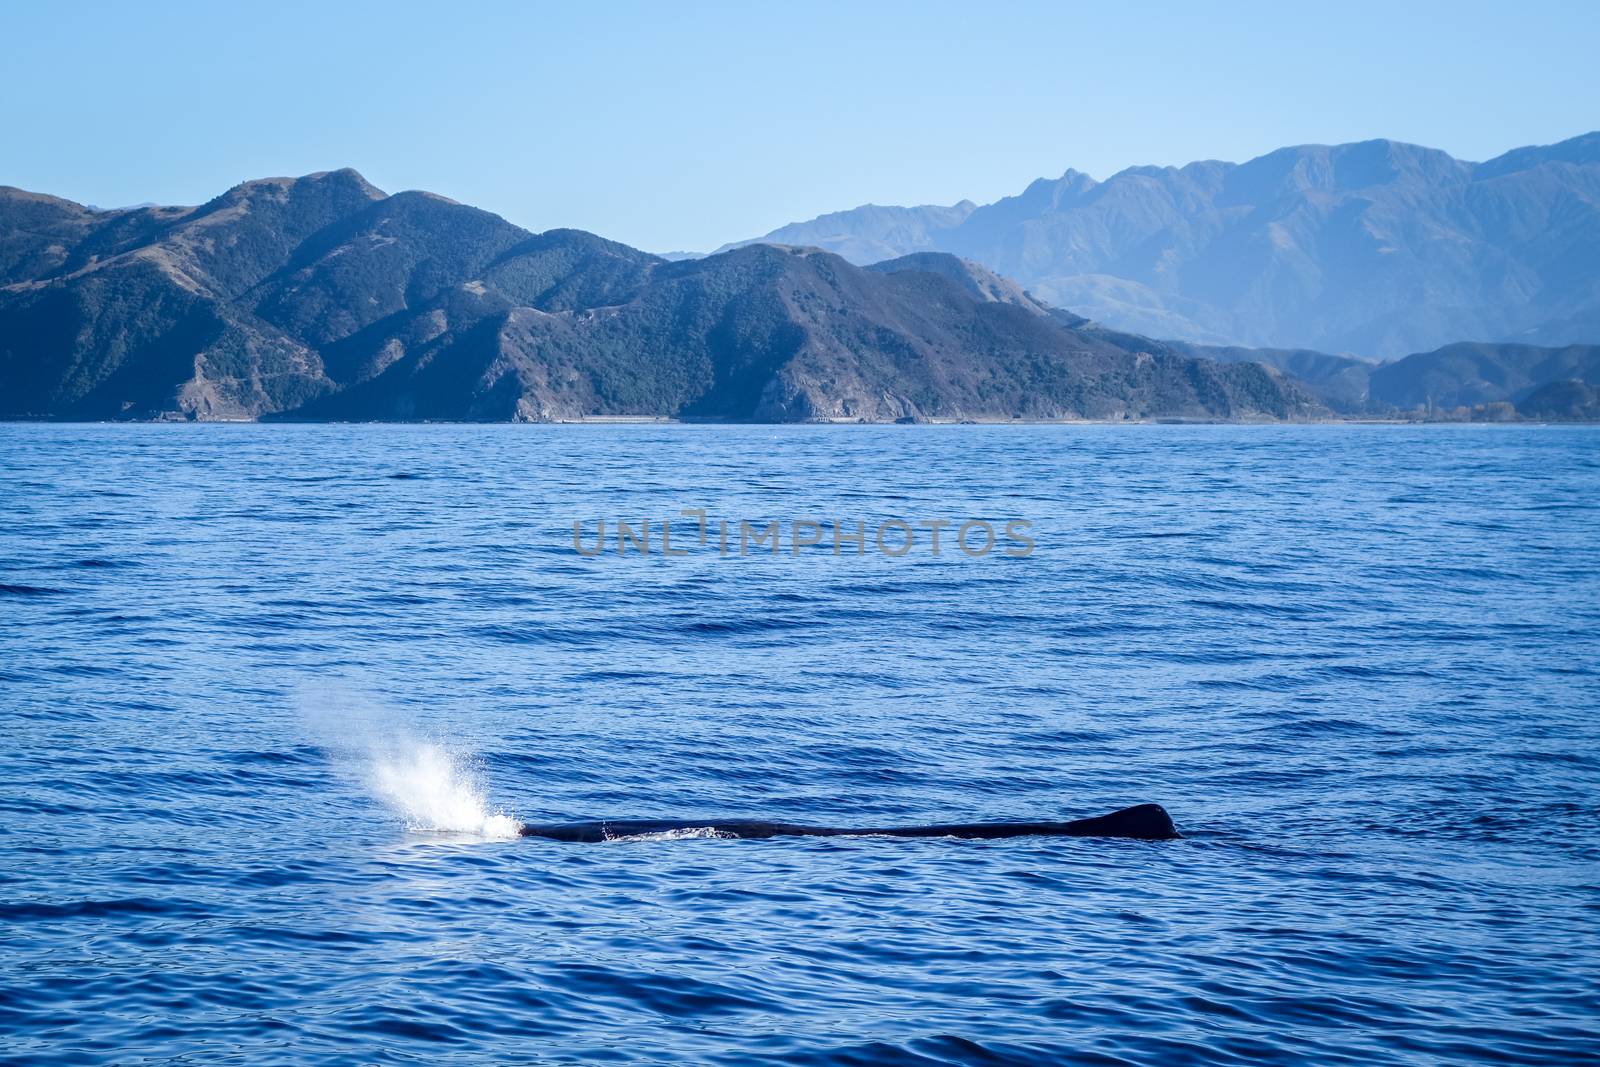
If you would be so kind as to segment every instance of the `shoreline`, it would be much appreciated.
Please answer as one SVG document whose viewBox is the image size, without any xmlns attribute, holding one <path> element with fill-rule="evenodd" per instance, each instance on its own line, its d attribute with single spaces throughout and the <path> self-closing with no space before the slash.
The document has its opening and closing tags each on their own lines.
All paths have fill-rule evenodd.
<svg viewBox="0 0 1600 1067">
<path fill-rule="evenodd" d="M 1366 417 L 1274 420 L 1270 419 L 1148 418 L 1136 419 L 949 419 L 893 420 L 835 419 L 776 422 L 640 416 L 602 416 L 574 419 L 528 420 L 407 420 L 403 419 L 329 420 L 161 417 L 138 419 L 82 419 L 41 416 L 37 417 L 0 417 L 0 425 L 239 426 L 381 426 L 666 426 L 725 427 L 889 427 L 919 428 L 970 426 L 998 427 L 1085 426 L 1232 426 L 1247 427 L 1333 426 L 1460 427 L 1563 427 L 1600 426 L 1600 420 L 1532 420 L 1411 419 L 1396 417 Z"/>
</svg>

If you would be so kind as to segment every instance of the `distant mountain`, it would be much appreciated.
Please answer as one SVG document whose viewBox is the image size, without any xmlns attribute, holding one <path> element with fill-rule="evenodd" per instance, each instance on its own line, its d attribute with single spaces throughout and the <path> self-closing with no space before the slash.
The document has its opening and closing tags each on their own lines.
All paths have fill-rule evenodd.
<svg viewBox="0 0 1600 1067">
<path fill-rule="evenodd" d="M 1600 387 L 1575 380 L 1563 380 L 1549 383 L 1534 390 L 1516 405 L 1517 412 L 1525 418 L 1547 421 L 1600 421 Z"/>
<path fill-rule="evenodd" d="M 1228 363 L 1257 362 L 1281 371 L 1297 380 L 1320 402 L 1336 413 L 1345 414 L 1381 413 L 1384 409 L 1373 401 L 1371 395 L 1371 376 L 1380 365 L 1373 361 L 1303 349 L 1277 349 L 1198 345 L 1184 342 L 1168 342 L 1175 348 L 1191 356 Z"/>
<path fill-rule="evenodd" d="M 1292 379 L 1256 363 L 1219 364 L 1146 339 L 1107 331 L 1037 301 L 1009 281 L 947 255 L 916 256 L 864 270 L 826 251 L 760 245 L 675 263 L 572 229 L 534 235 L 490 214 L 422 191 L 385 195 L 351 170 L 247 182 L 200 207 L 97 212 L 53 197 L 0 188 L 0 417 L 546 420 L 606 416 L 666 416 L 735 420 L 1079 418 L 1285 418 L 1315 415 L 1320 409 Z"/>
<path fill-rule="evenodd" d="M 1021 283 L 1041 299 L 1119 329 L 1199 343 L 1312 349 L 1390 358 L 1464 339 L 1553 345 L 1600 341 L 1600 132 L 1553 145 L 1517 149 L 1485 163 L 1461 162 L 1440 151 L 1389 141 L 1285 148 L 1242 164 L 1205 161 L 1181 167 L 1132 167 L 1101 183 L 1070 169 L 1060 179 L 1035 181 L 1023 193 L 981 207 L 925 208 L 862 207 L 783 227 L 760 240 L 815 245 L 862 264 L 922 251 L 942 251 L 969 258 Z"/>
<path fill-rule="evenodd" d="M 1600 386 L 1600 345 L 1583 345 L 1549 348 L 1521 345 L 1492 345 L 1477 343 L 1459 343 L 1389 363 L 1375 369 L 1371 377 L 1371 398 L 1375 404 L 1404 410 L 1421 407 L 1450 409 L 1499 402 L 1519 402 L 1540 386 L 1556 381 L 1571 380 Z"/>
<path fill-rule="evenodd" d="M 914 252 L 940 250 L 939 239 L 941 234 L 960 225 L 978 206 L 971 201 L 965 200 L 952 206 L 884 207 L 870 204 L 847 211 L 824 215 L 810 221 L 784 226 L 758 239 L 730 243 L 717 250 L 726 251 L 756 243 L 819 247 L 840 255 L 859 266 L 899 257 Z"/>
<path fill-rule="evenodd" d="M 1175 343 L 1173 347 L 1193 356 L 1225 362 L 1260 362 L 1293 376 L 1321 403 L 1341 414 L 1393 415 L 1419 412 L 1451 414 L 1497 404 L 1510 404 L 1528 418 L 1584 418 L 1584 388 L 1600 386 L 1600 345 L 1574 345 L 1557 348 L 1514 344 L 1466 343 L 1454 344 L 1382 364 L 1303 350 L 1248 349 Z M 1544 394 L 1545 386 L 1563 387 Z"/>
</svg>

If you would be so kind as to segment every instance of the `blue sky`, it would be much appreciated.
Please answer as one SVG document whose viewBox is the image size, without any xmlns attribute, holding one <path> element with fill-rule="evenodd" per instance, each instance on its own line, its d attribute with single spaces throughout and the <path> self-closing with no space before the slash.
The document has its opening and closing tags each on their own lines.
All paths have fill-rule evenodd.
<svg viewBox="0 0 1600 1067">
<path fill-rule="evenodd" d="M 1557 141 L 1600 126 L 1600 4 L 1434 2 L 1306 4 L 907 3 L 413 4 L 407 3 L 51 4 L 13 0 L 0 8 L 0 181 L 102 205 L 200 202 L 245 178 L 354 166 L 385 189 L 426 188 L 497 212 L 526 227 L 579 226 L 650 250 L 703 249 L 857 203 L 986 202 L 1074 166 L 1100 179 L 1129 164 L 1246 158 L 1285 144 L 1395 137 L 1481 160 L 1518 145 Z"/>
</svg>

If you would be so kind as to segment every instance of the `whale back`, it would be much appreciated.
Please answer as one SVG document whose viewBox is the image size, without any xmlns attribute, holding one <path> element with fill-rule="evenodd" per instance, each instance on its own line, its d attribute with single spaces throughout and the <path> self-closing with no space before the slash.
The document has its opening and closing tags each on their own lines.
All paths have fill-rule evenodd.
<svg viewBox="0 0 1600 1067">
<path fill-rule="evenodd" d="M 1067 825 L 1072 836 L 1117 837 L 1150 840 L 1165 840 L 1182 838 L 1170 815 L 1160 804 L 1145 803 L 1122 809 L 1102 816 L 1071 821 Z"/>
<path fill-rule="evenodd" d="M 1147 840 L 1167 840 L 1181 837 L 1167 811 L 1157 803 L 1145 803 L 1096 817 L 1064 822 L 1012 822 L 949 824 L 871 828 L 843 828 L 745 820 L 694 819 L 684 820 L 609 820 L 551 825 L 520 825 L 520 835 L 570 842 L 593 842 L 663 836 L 702 836 L 759 839 L 781 836 L 845 836 L 950 837 L 968 839 L 1003 839 L 1028 836 L 1111 837 Z"/>
</svg>

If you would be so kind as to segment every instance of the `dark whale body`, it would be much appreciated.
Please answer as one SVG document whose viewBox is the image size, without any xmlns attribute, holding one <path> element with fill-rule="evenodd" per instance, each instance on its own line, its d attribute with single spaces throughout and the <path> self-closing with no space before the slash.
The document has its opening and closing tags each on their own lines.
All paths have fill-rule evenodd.
<svg viewBox="0 0 1600 1067">
<path fill-rule="evenodd" d="M 569 842 L 595 842 L 678 831 L 704 831 L 707 836 L 749 839 L 762 839 L 780 836 L 832 837 L 837 836 L 946 837 L 970 839 L 1000 839 L 1029 836 L 1110 837 L 1165 841 L 1181 837 L 1167 811 L 1158 804 L 1146 803 L 1097 817 L 1064 822 L 1005 822 L 878 828 L 839 828 L 750 820 L 608 820 L 550 825 L 521 825 L 520 835 Z"/>
</svg>

